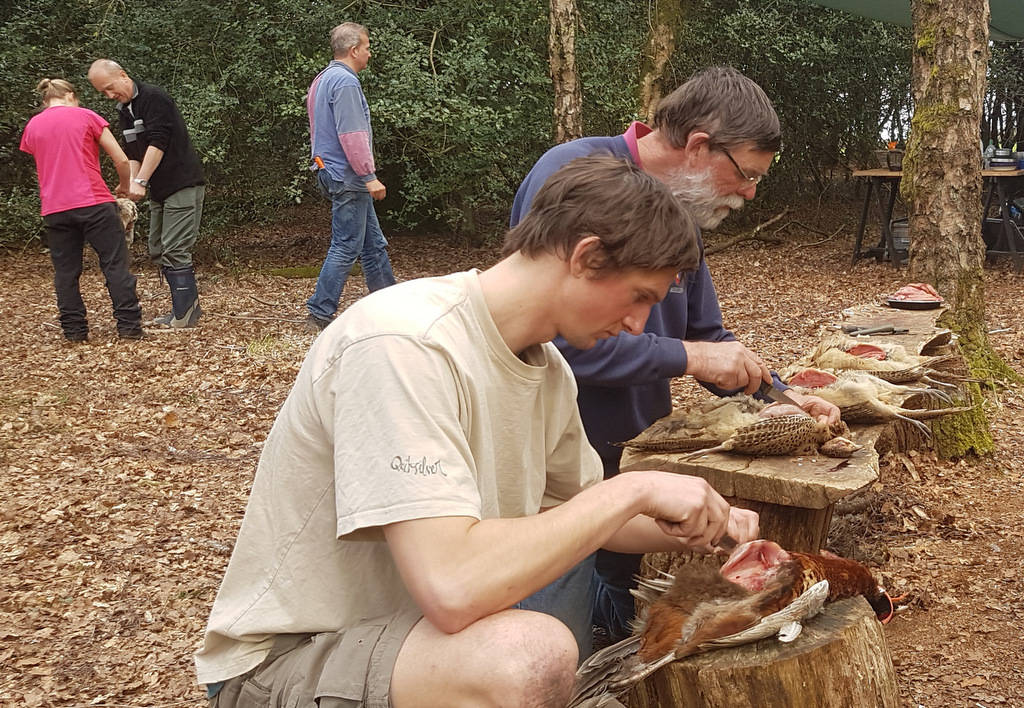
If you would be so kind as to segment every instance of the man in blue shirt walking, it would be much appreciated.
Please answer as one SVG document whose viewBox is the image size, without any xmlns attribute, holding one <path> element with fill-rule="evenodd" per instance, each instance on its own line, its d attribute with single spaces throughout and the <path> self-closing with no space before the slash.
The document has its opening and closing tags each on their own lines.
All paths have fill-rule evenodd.
<svg viewBox="0 0 1024 708">
<path fill-rule="evenodd" d="M 305 326 L 309 332 L 319 332 L 331 322 L 338 308 L 338 303 L 351 267 L 357 259 L 361 260 L 367 286 L 371 292 L 394 284 L 395 280 L 386 250 L 387 242 L 380 227 L 372 201 L 385 198 L 386 188 L 375 175 L 369 108 L 357 76 L 366 67 L 371 56 L 368 33 L 365 26 L 346 21 L 331 31 L 333 60 L 313 81 L 306 96 L 310 124 L 311 154 L 319 189 L 332 203 L 332 231 L 331 242 L 313 294 L 306 303 L 309 313 Z"/>
</svg>

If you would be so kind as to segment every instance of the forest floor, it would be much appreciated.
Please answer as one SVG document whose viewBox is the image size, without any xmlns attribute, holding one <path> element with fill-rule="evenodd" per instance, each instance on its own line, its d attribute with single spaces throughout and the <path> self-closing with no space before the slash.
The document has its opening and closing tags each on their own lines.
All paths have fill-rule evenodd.
<svg viewBox="0 0 1024 708">
<path fill-rule="evenodd" d="M 262 444 L 313 338 L 301 328 L 314 280 L 273 275 L 275 267 L 318 266 L 326 247 L 327 211 L 323 204 L 287 215 L 277 226 L 252 228 L 203 245 L 197 256 L 204 317 L 196 330 L 151 333 L 145 341 L 118 341 L 95 255 L 88 253 L 82 284 L 92 329 L 88 344 L 66 343 L 57 327 L 51 265 L 39 244 L 0 256 L 0 316 L 0 647 L 0 706 L 205 706 L 191 663 L 238 529 Z M 860 513 L 835 519 L 831 548 L 867 562 L 893 594 L 908 593 L 900 611 L 885 630 L 903 702 L 908 706 L 1024 706 L 1024 461 L 1024 389 L 1013 385 L 989 396 L 987 407 L 997 450 L 983 459 L 939 460 L 928 451 L 883 459 L 880 478 Z M 856 206 L 844 212 L 801 215 L 772 225 L 776 242 L 748 241 L 709 256 L 727 326 L 778 369 L 806 351 L 822 326 L 835 321 L 842 309 L 893 292 L 907 281 L 907 272 L 868 260 L 849 266 Z M 1021 312 L 1023 278 L 1002 261 L 985 269 L 987 322 L 994 347 L 1016 371 L 1024 373 L 1024 321 Z M 491 264 L 497 248 L 473 249 L 436 237 L 397 236 L 391 240 L 394 271 L 401 280 Z M 135 244 L 135 265 L 146 320 L 168 308 L 167 290 Z M 364 293 L 361 276 L 353 276 L 346 290 L 345 305 Z M 688 384 L 679 384 L 679 397 L 694 395 Z M 727 237 L 710 235 L 711 246 Z"/>
</svg>

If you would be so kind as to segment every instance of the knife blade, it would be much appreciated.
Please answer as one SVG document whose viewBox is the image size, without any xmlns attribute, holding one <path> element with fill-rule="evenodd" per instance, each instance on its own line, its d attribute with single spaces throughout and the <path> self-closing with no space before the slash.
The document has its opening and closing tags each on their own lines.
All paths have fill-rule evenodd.
<svg viewBox="0 0 1024 708">
<path fill-rule="evenodd" d="M 885 324 L 876 326 L 856 325 L 845 325 L 841 327 L 843 332 L 852 336 L 883 335 L 892 334 L 890 335 L 907 334 L 909 330 L 906 328 L 899 328 L 892 324 Z"/>
<path fill-rule="evenodd" d="M 760 386 L 758 392 L 774 401 L 784 403 L 795 406 L 802 410 L 801 406 L 784 391 L 774 387 L 773 383 L 762 381 Z"/>
<path fill-rule="evenodd" d="M 724 534 L 719 540 L 716 545 L 716 546 L 724 551 L 729 552 L 733 551 L 738 544 L 736 540 L 728 534 Z"/>
</svg>

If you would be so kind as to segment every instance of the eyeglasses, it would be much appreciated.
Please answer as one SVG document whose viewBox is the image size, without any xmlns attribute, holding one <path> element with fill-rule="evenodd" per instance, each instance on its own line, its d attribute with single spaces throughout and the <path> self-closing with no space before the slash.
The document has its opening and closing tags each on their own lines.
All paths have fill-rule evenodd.
<svg viewBox="0 0 1024 708">
<path fill-rule="evenodd" d="M 743 179 L 749 184 L 756 185 L 763 181 L 764 175 L 754 176 L 755 177 L 748 176 L 744 170 L 740 166 L 733 157 L 726 147 L 718 147 L 718 149 L 726 155 L 729 160 L 734 166 Z"/>
</svg>

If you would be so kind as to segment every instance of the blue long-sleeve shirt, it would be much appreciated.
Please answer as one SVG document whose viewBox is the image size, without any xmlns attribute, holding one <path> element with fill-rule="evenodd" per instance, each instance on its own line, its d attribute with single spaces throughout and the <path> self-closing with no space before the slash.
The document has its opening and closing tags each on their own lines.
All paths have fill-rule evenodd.
<svg viewBox="0 0 1024 708">
<path fill-rule="evenodd" d="M 366 190 L 365 183 L 376 179 L 373 155 L 373 139 L 369 107 L 355 71 L 341 61 L 334 60 L 314 78 L 307 93 L 307 101 L 312 159 L 319 157 L 332 179 L 347 184 L 351 189 Z"/>
<path fill-rule="evenodd" d="M 653 305 L 642 335 L 622 333 L 615 337 L 600 340 L 590 349 L 582 350 L 569 346 L 560 336 L 555 343 L 570 364 L 578 383 L 578 402 L 588 439 L 603 459 L 606 477 L 617 473 L 621 449 L 613 444 L 630 439 L 672 410 L 670 383 L 672 378 L 686 374 L 687 358 L 683 340 L 720 342 L 735 340 L 733 333 L 724 328 L 717 296 L 706 261 L 701 257 L 696 271 L 678 276 L 664 300 Z M 634 130 L 646 128 L 635 123 L 625 135 L 583 138 L 553 147 L 539 159 L 520 186 L 513 203 L 510 225 L 515 226 L 528 212 L 534 196 L 550 175 L 574 158 L 605 153 L 637 163 Z M 703 386 L 718 395 L 734 394 L 702 382 Z"/>
</svg>

